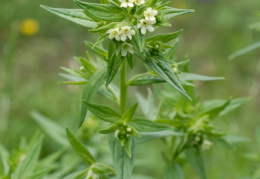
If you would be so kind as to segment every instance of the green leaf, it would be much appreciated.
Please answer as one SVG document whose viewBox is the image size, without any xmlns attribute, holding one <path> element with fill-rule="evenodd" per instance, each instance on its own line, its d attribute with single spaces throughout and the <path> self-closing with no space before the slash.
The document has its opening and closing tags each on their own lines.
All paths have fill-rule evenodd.
<svg viewBox="0 0 260 179">
<path fill-rule="evenodd" d="M 75 59 L 78 59 L 83 67 L 91 74 L 92 74 L 96 71 L 96 67 L 90 62 L 86 59 L 81 57 L 79 57 Z"/>
<path fill-rule="evenodd" d="M 118 121 L 121 117 L 121 114 L 116 111 L 113 109 L 107 106 L 103 105 L 102 105 L 91 103 L 84 101 L 83 101 L 86 105 L 87 109 L 93 114 L 99 118 L 105 121 L 114 123 L 114 122 Z"/>
<path fill-rule="evenodd" d="M 70 179 L 85 179 L 89 170 L 90 169 L 87 169 L 76 173 L 75 175 L 70 175 L 72 176 L 66 178 Z"/>
<path fill-rule="evenodd" d="M 103 134 L 107 134 L 114 133 L 116 131 L 117 127 L 116 124 L 118 123 L 115 123 L 106 128 L 98 131 L 98 133 Z"/>
<path fill-rule="evenodd" d="M 60 76 L 69 80 L 72 80 L 72 82 L 81 82 L 86 81 L 84 82 L 88 81 L 84 78 L 72 75 L 61 73 L 59 73 Z"/>
<path fill-rule="evenodd" d="M 163 18 L 166 19 L 167 19 L 179 16 L 184 14 L 189 13 L 195 12 L 194 10 L 190 9 L 180 9 L 169 7 L 166 8 L 166 9 L 161 12 L 165 14 L 164 15 Z"/>
<path fill-rule="evenodd" d="M 89 102 L 94 94 L 95 94 L 104 83 L 106 78 L 106 69 L 104 68 L 97 70 L 90 78 L 88 82 L 84 87 L 83 92 L 81 106 L 81 111 L 80 122 L 79 127 L 82 124 L 86 116 L 88 110 L 86 105 L 83 101 L 85 101 Z"/>
<path fill-rule="evenodd" d="M 125 57 L 124 59 L 121 55 L 117 55 L 116 52 L 112 55 L 112 56 L 110 60 L 108 62 L 108 68 L 107 66 L 108 70 L 107 68 L 108 73 L 107 76 L 106 85 L 109 85 L 115 76 L 119 68 L 125 59 Z"/>
<path fill-rule="evenodd" d="M 107 58 L 108 54 L 106 50 L 100 47 L 94 46 L 96 45 L 88 41 L 85 41 L 85 43 L 98 57 L 105 61 L 107 61 Z"/>
<path fill-rule="evenodd" d="M 211 77 L 197 74 L 187 73 L 181 73 L 176 76 L 180 77 L 178 78 L 184 81 L 209 81 L 218 80 L 222 80 L 226 78 L 222 77 Z"/>
<path fill-rule="evenodd" d="M 131 107 L 128 111 L 126 111 L 122 117 L 122 120 L 128 123 L 132 118 L 133 115 L 138 105 L 138 103 L 137 103 Z"/>
<path fill-rule="evenodd" d="M 161 83 L 166 81 L 165 80 L 161 78 L 156 75 L 148 73 L 143 73 L 145 74 L 141 74 L 134 77 L 128 82 L 128 85 L 134 86 L 145 85 L 157 83 Z"/>
<path fill-rule="evenodd" d="M 154 7 L 156 4 L 158 0 L 150 0 L 150 1 L 147 6 L 148 7 Z"/>
<path fill-rule="evenodd" d="M 201 113 L 202 114 L 210 113 L 211 117 L 221 116 L 226 114 L 241 106 L 243 104 L 249 101 L 249 98 L 240 98 L 236 99 L 230 100 L 225 100 L 219 99 L 206 101 L 202 104 Z M 212 114 L 215 113 L 214 115 Z"/>
<path fill-rule="evenodd" d="M 177 38 L 183 31 L 184 30 L 178 30 L 180 31 L 169 33 L 167 33 L 161 34 L 147 38 L 146 41 L 146 42 L 150 43 L 148 42 L 156 42 L 160 41 L 164 43 L 168 42 Z"/>
<path fill-rule="evenodd" d="M 153 60 L 154 59 L 150 56 L 146 56 L 144 62 L 153 70 L 162 78 L 178 91 L 185 96 L 190 99 L 190 98 L 186 93 L 184 89 L 181 85 L 178 79 L 174 73 L 173 72 L 169 63 L 163 61 L 157 58 Z M 156 60 L 157 62 L 157 63 L 155 62 Z"/>
<path fill-rule="evenodd" d="M 108 33 L 106 32 L 110 29 L 114 29 L 115 27 L 118 23 L 117 22 L 113 22 L 108 24 L 107 24 L 103 26 L 95 28 L 96 29 L 89 30 L 90 32 L 97 33 Z"/>
<path fill-rule="evenodd" d="M 179 164 L 175 163 L 171 162 L 173 163 L 169 163 L 166 167 L 164 171 L 163 179 L 184 179 L 184 175 L 182 171 L 181 166 Z"/>
<path fill-rule="evenodd" d="M 44 168 L 39 169 L 36 171 L 31 175 L 25 178 L 28 179 L 42 179 L 44 177 L 50 172 L 57 167 L 54 165 L 50 165 L 48 166 L 47 166 Z"/>
<path fill-rule="evenodd" d="M 69 146 L 69 144 L 66 138 L 66 134 L 63 127 L 60 125 L 47 118 L 38 112 L 36 111 L 34 111 L 30 113 L 32 117 L 37 123 L 41 124 L 40 125 L 46 133 L 58 143 L 62 146 Z"/>
<path fill-rule="evenodd" d="M 131 69 L 133 69 L 133 65 L 132 54 L 127 54 L 126 59 L 127 57 L 127 61 Z"/>
<path fill-rule="evenodd" d="M 8 162 L 8 153 L 6 149 L 0 144 L 0 178 L 5 176 L 7 173 L 9 169 Z"/>
<path fill-rule="evenodd" d="M 41 5 L 41 7 L 52 13 L 61 17 L 68 20 L 83 26 L 90 28 L 95 28 L 97 25 L 97 23 L 95 22 L 83 12 L 85 11 L 81 9 L 71 9 L 53 8 Z"/>
<path fill-rule="evenodd" d="M 174 58 L 174 56 L 179 44 L 179 40 L 177 38 L 172 45 L 172 47 L 167 49 L 165 53 L 165 55 L 168 59 L 173 60 Z"/>
<path fill-rule="evenodd" d="M 190 164 L 194 169 L 200 177 L 202 179 L 207 179 L 204 163 L 202 153 L 198 148 L 190 147 L 188 149 L 187 147 L 185 151 L 186 157 L 187 159 Z"/>
<path fill-rule="evenodd" d="M 133 26 L 132 27 L 134 31 L 135 29 L 136 34 L 133 36 L 132 43 L 134 49 L 136 53 L 143 52 L 145 45 L 145 38 L 143 34 L 141 34 L 140 30 L 137 28 Z"/>
<path fill-rule="evenodd" d="M 126 153 L 124 149 L 121 145 L 119 141 L 114 139 L 114 135 L 110 133 L 109 137 L 109 141 L 112 157 L 113 155 L 114 166 L 116 173 L 116 179 L 131 179 L 133 167 L 134 167 L 134 163 L 136 151 L 135 143 L 134 138 L 132 138 L 131 147 L 131 157 Z"/>
<path fill-rule="evenodd" d="M 138 93 L 136 94 L 138 102 L 139 102 L 140 106 L 145 117 L 153 121 L 155 120 L 157 112 L 157 109 L 154 104 L 154 99 L 153 94 L 150 88 L 148 88 L 148 95 L 147 99 L 140 93 Z"/>
<path fill-rule="evenodd" d="M 67 136 L 70 143 L 74 150 L 87 164 L 91 165 L 95 163 L 95 160 L 93 156 L 92 155 L 82 143 L 72 134 L 68 128 L 66 128 Z"/>
<path fill-rule="evenodd" d="M 38 160 L 39 155 L 40 153 L 42 142 L 43 136 L 40 136 L 38 140 L 33 143 L 28 150 L 28 152 L 25 156 L 25 157 L 18 165 L 13 174 L 13 179 L 26 179 L 32 174 Z"/>
<path fill-rule="evenodd" d="M 36 168 L 37 169 L 42 169 L 48 167 L 53 164 L 54 164 L 56 160 L 60 158 L 62 154 L 64 154 L 65 149 L 63 148 L 49 155 L 43 159 L 38 162 Z"/>
<path fill-rule="evenodd" d="M 168 130 L 172 129 L 172 127 L 167 125 L 156 123 L 158 122 L 154 122 L 150 120 L 138 117 L 134 117 L 129 123 L 131 125 L 136 129 L 139 131 L 144 132 L 152 132 Z"/>
<path fill-rule="evenodd" d="M 140 136 L 140 138 L 137 138 L 136 141 L 137 144 L 141 144 L 155 139 L 171 136 L 183 136 L 183 133 L 173 131 L 169 130 L 164 130 L 166 131 L 150 132 L 139 132 Z"/>
<path fill-rule="evenodd" d="M 234 99 L 230 101 L 230 103 L 226 107 L 225 109 L 221 111 L 219 115 L 221 116 L 226 114 L 236 109 L 242 105 L 250 100 L 249 98 L 237 98 L 239 99 Z"/>
<path fill-rule="evenodd" d="M 247 53 L 248 53 L 257 49 L 260 48 L 260 41 L 259 41 L 255 43 L 246 47 L 247 48 L 244 48 L 232 54 L 228 57 L 230 61 L 231 60 L 232 60 Z"/>
<path fill-rule="evenodd" d="M 119 22 L 123 21 L 125 17 L 122 9 L 116 6 L 112 5 L 105 4 L 89 3 L 76 0 L 74 0 L 77 5 L 84 9 L 86 14 L 90 17 L 96 19 L 105 20 L 103 21 Z"/>
</svg>

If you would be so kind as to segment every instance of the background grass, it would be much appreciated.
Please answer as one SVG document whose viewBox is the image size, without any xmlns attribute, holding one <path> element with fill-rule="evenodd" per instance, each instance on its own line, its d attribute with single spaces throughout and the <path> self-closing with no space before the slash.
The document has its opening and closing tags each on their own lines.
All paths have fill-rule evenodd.
<svg viewBox="0 0 260 179">
<path fill-rule="evenodd" d="M 73 60 L 73 56 L 83 56 L 86 49 L 83 40 L 95 41 L 97 36 L 91 34 L 84 28 L 55 16 L 40 8 L 38 5 L 42 4 L 53 7 L 78 8 L 72 1 L 58 0 L 54 1 L 12 0 L 0 0 L 0 6 L 0 113 L 0 142 L 10 149 L 16 146 L 22 136 L 29 138 L 39 127 L 30 116 L 31 111 L 36 110 L 63 125 L 74 128 L 78 125 L 80 99 L 82 88 L 73 86 L 56 85 L 62 79 L 58 75 L 61 71 L 60 66 L 71 67 L 76 66 Z M 238 145 L 236 150 L 231 150 L 220 144 L 214 144 L 212 148 L 205 152 L 209 179 L 240 178 L 252 175 L 260 164 L 245 160 L 241 155 L 246 152 L 256 152 L 260 150 L 256 143 L 256 132 L 259 128 L 260 104 L 260 73 L 259 62 L 260 52 L 256 51 L 245 55 L 233 61 L 228 61 L 228 55 L 260 39 L 260 32 L 248 29 L 248 25 L 260 19 L 255 13 L 260 11 L 260 0 L 254 0 L 247 1 L 241 0 L 226 1 L 222 0 L 192 0 L 175 0 L 170 4 L 174 7 L 195 9 L 196 13 L 185 15 L 172 20 L 172 27 L 163 29 L 167 31 L 185 29 L 180 39 L 180 44 L 177 55 L 180 60 L 187 56 L 191 59 L 191 72 L 212 76 L 223 76 L 227 80 L 212 82 L 196 83 L 197 92 L 203 99 L 207 99 L 250 96 L 252 101 L 216 122 L 219 128 L 232 134 L 249 138 L 249 142 Z M 151 164 L 143 168 L 148 173 L 158 167 L 158 172 L 154 176 L 160 178 L 162 166 L 157 162 L 161 158 L 155 150 L 145 153 L 140 150 L 140 154 L 149 160 Z M 26 19 L 34 19 L 39 25 L 39 31 L 29 36 L 19 29 L 21 25 Z M 43 153 L 47 153 L 55 150 L 56 144 L 46 137 Z M 194 173 L 189 166 L 184 165 L 186 178 L 194 178 Z M 149 156 L 158 156 L 158 160 L 153 159 Z M 157 145 L 154 143 L 149 143 L 148 145 Z"/>
</svg>

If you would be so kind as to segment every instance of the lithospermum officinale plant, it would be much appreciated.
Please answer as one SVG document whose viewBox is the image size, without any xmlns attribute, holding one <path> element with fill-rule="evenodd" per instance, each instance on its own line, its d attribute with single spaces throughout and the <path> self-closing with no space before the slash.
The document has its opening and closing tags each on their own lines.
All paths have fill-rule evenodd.
<svg viewBox="0 0 260 179">
<path fill-rule="evenodd" d="M 182 31 L 152 35 L 162 27 L 171 27 L 169 20 L 177 16 L 193 12 L 193 10 L 185 9 L 179 9 L 168 6 L 169 2 L 165 3 L 160 0 L 101 0 L 101 3 L 91 3 L 74 0 L 81 9 L 66 9 L 41 6 L 45 9 L 61 17 L 89 28 L 90 32 L 97 33 L 99 37 L 95 43 L 85 41 L 86 44 L 95 56 L 86 51 L 86 58 L 80 57 L 74 58 L 80 65 L 79 69 L 62 68 L 69 74 L 61 74 L 70 81 L 60 83 L 84 86 L 81 105 L 80 126 L 84 121 L 88 111 L 101 120 L 107 122 L 107 127 L 99 129 L 99 133 L 107 135 L 114 164 L 114 170 L 106 164 L 96 163 L 96 159 L 80 141 L 67 129 L 67 136 L 72 147 L 89 166 L 88 168 L 75 174 L 72 178 L 91 178 L 100 179 L 107 178 L 128 179 L 132 178 L 132 172 L 136 155 L 136 148 L 142 143 L 158 138 L 164 141 L 166 150 L 163 155 L 165 160 L 165 170 L 162 177 L 167 179 L 184 178 L 181 168 L 184 161 L 188 161 L 202 179 L 207 178 L 202 156 L 204 150 L 210 147 L 213 141 L 217 140 L 229 142 L 223 132 L 219 132 L 212 124 L 212 119 L 223 115 L 244 103 L 246 99 L 211 100 L 204 102 L 200 102 L 195 94 L 192 81 L 197 80 L 206 81 L 223 79 L 219 77 L 210 77 L 190 73 L 188 69 L 189 60 L 185 59 L 180 62 L 176 62 L 175 53 L 178 43 L 178 37 Z M 128 99 L 128 87 L 142 85 L 153 85 L 153 90 L 148 89 L 148 99 L 138 93 L 137 97 L 138 103 L 131 106 L 132 100 Z M 115 109 L 108 105 L 94 103 L 90 100 L 97 92 L 118 105 Z M 149 68 L 146 72 L 129 77 L 127 72 L 142 64 Z M 119 88 L 113 80 L 118 73 L 120 77 L 120 83 Z M 137 107 L 143 111 L 143 117 L 137 116 L 136 111 Z M 159 105 L 154 105 L 155 95 L 159 101 Z"/>
</svg>

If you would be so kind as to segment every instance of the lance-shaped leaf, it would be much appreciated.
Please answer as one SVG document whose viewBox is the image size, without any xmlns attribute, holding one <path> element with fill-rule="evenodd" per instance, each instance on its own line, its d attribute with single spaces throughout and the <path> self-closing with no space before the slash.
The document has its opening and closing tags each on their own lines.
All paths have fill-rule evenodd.
<svg viewBox="0 0 260 179">
<path fill-rule="evenodd" d="M 38 169 L 39 170 L 32 172 L 34 173 L 26 178 L 27 179 L 42 179 L 44 177 L 50 172 L 57 167 L 54 165 L 50 165 L 44 168 Z"/>
<path fill-rule="evenodd" d="M 183 136 L 184 134 L 182 133 L 169 130 L 164 130 L 166 131 L 150 132 L 139 132 L 140 136 L 140 138 L 136 138 L 136 142 L 137 144 L 141 144 L 155 139 L 171 136 Z"/>
<path fill-rule="evenodd" d="M 133 26 L 131 27 L 135 30 L 136 34 L 133 37 L 132 44 L 134 49 L 137 54 L 140 52 L 143 52 L 145 44 L 145 39 L 144 35 L 142 35 L 139 29 Z"/>
<path fill-rule="evenodd" d="M 88 41 L 85 41 L 85 43 L 95 54 L 96 55 L 100 58 L 104 60 L 105 61 L 107 61 L 107 58 L 108 54 L 106 50 L 100 47 L 94 46 L 96 45 Z"/>
<path fill-rule="evenodd" d="M 117 121 L 121 118 L 121 114 L 113 109 L 109 107 L 104 105 L 100 105 L 92 103 L 86 102 L 88 101 L 83 101 L 86 105 L 89 111 L 96 116 L 101 119 L 108 122 L 112 122 L 113 123 Z"/>
<path fill-rule="evenodd" d="M 28 150 L 28 153 L 26 154 L 24 159 L 20 162 L 15 170 L 15 171 L 12 177 L 14 179 L 25 179 L 29 177 L 32 174 L 38 160 L 39 155 L 40 153 L 42 142 L 43 136 L 42 136 L 37 140 L 35 140 L 35 144 L 34 142 Z"/>
<path fill-rule="evenodd" d="M 225 115 L 226 114 L 236 109 L 242 105 L 250 100 L 249 98 L 237 98 L 239 99 L 234 99 L 230 101 L 230 102 L 226 108 L 220 112 L 219 116 Z"/>
<path fill-rule="evenodd" d="M 204 163 L 204 162 L 201 150 L 197 148 L 191 147 L 188 148 L 187 147 L 185 151 L 187 159 L 190 164 L 194 169 L 200 177 L 202 179 L 207 179 Z"/>
<path fill-rule="evenodd" d="M 174 56 L 179 44 L 179 40 L 177 38 L 172 45 L 172 47 L 167 49 L 165 53 L 165 55 L 168 59 L 173 60 L 174 58 Z"/>
<path fill-rule="evenodd" d="M 66 130 L 68 139 L 75 152 L 88 164 L 91 165 L 95 163 L 95 160 L 93 156 L 92 155 L 82 143 L 72 134 L 68 128 Z"/>
<path fill-rule="evenodd" d="M 157 76 L 150 74 L 145 75 L 147 76 L 142 76 L 138 78 L 137 78 L 129 83 L 128 84 L 132 86 L 146 85 L 150 84 L 161 83 L 165 82 L 165 80 Z"/>
<path fill-rule="evenodd" d="M 90 77 L 90 78 L 85 86 L 84 86 L 82 98 L 83 101 L 90 101 L 92 97 L 99 89 L 104 83 L 106 78 L 106 73 L 107 73 L 105 68 L 103 68 L 98 70 Z M 80 127 L 83 122 L 86 116 L 87 112 L 87 107 L 85 103 L 83 102 L 81 102 L 81 110 L 80 123 Z"/>
<path fill-rule="evenodd" d="M 110 133 L 109 138 L 109 142 L 112 155 L 113 156 L 114 166 L 116 173 L 116 179 L 131 179 L 133 167 L 134 167 L 134 163 L 136 151 L 135 142 L 133 137 L 131 137 L 132 142 L 131 143 L 131 157 L 127 154 L 124 148 L 125 147 L 122 147 L 119 141 L 114 139 L 114 135 Z"/>
<path fill-rule="evenodd" d="M 90 32 L 99 33 L 105 33 L 110 29 L 114 29 L 114 27 L 119 23 L 113 22 L 108 24 L 107 24 L 103 26 L 90 30 L 89 29 Z"/>
<path fill-rule="evenodd" d="M 90 28 L 95 28 L 97 25 L 97 23 L 93 21 L 93 19 L 87 16 L 84 12 L 84 10 L 80 9 L 69 9 L 57 8 L 53 8 L 41 5 L 41 7 L 52 13 L 61 17 L 68 20 L 83 26 Z"/>
<path fill-rule="evenodd" d="M 238 98 L 240 99 L 236 99 L 230 100 L 220 99 L 205 101 L 202 106 L 201 111 L 201 113 L 205 113 L 210 112 L 217 109 L 221 109 L 222 110 L 218 112 L 218 115 L 221 116 L 226 114 L 239 107 L 243 104 L 247 102 L 248 102 L 249 98 Z M 227 103 L 228 101 L 228 105 Z"/>
<path fill-rule="evenodd" d="M 160 35 L 153 36 L 146 39 L 146 42 L 156 42 L 160 41 L 164 43 L 166 43 L 177 38 L 182 32 L 184 30 L 178 30 L 180 31 L 170 33 L 158 34 Z"/>
<path fill-rule="evenodd" d="M 152 132 L 168 130 L 174 129 L 170 126 L 166 125 L 151 121 L 152 120 L 145 119 L 140 117 L 136 117 L 136 116 L 128 123 L 131 125 L 138 131 L 145 132 Z"/>
<path fill-rule="evenodd" d="M 35 111 L 31 113 L 32 118 L 41 126 L 46 133 L 58 143 L 62 146 L 69 146 L 69 144 L 66 138 L 66 134 L 63 127 L 60 125 L 56 123 L 50 119 L 49 119 L 38 112 Z"/>
<path fill-rule="evenodd" d="M 260 48 L 260 41 L 255 43 L 251 45 L 249 45 L 249 46 L 234 53 L 229 56 L 229 60 L 232 60 L 238 57 L 250 52 L 259 48 Z"/>
<path fill-rule="evenodd" d="M 122 9 L 118 7 L 113 5 L 105 4 L 89 3 L 76 0 L 74 0 L 77 5 L 84 9 L 86 14 L 90 17 L 94 19 L 98 19 L 106 21 L 116 22 L 120 22 L 124 20 L 124 13 Z"/>
<path fill-rule="evenodd" d="M 170 65 L 170 64 L 162 60 L 160 60 L 160 57 L 154 57 L 148 56 L 146 55 L 144 62 L 153 70 L 162 78 L 178 91 L 185 96 L 190 99 L 190 98 L 186 93 L 175 74 L 174 74 Z M 157 60 L 157 64 L 156 62 Z"/>
<path fill-rule="evenodd" d="M 226 78 L 222 77 L 213 77 L 196 74 L 188 73 L 181 73 L 176 76 L 180 77 L 178 78 L 184 81 L 207 81 L 222 80 Z"/>
<path fill-rule="evenodd" d="M 231 100 L 229 99 L 230 100 L 222 101 L 221 102 L 219 101 L 220 102 L 215 101 L 217 103 L 213 103 L 208 106 L 209 107 L 204 108 L 204 111 L 202 110 L 203 111 L 199 114 L 204 115 L 208 115 L 210 119 L 212 119 L 218 116 L 219 116 L 220 112 L 222 111 L 230 104 Z"/>
<path fill-rule="evenodd" d="M 107 76 L 106 85 L 109 85 L 115 76 L 120 66 L 123 62 L 126 59 L 124 58 L 120 55 L 118 55 L 117 56 L 116 51 L 109 60 L 108 62 L 107 73 L 108 73 Z"/>
<path fill-rule="evenodd" d="M 194 10 L 190 9 L 179 9 L 170 7 L 166 7 L 168 8 L 164 9 L 162 13 L 164 13 L 164 14 L 163 18 L 166 19 L 167 19 L 179 16 L 184 14 L 189 13 L 195 12 Z"/>
<path fill-rule="evenodd" d="M 128 123 L 132 118 L 133 115 L 138 105 L 138 103 L 137 103 L 131 107 L 128 111 L 126 111 L 122 117 L 122 120 Z"/>
</svg>

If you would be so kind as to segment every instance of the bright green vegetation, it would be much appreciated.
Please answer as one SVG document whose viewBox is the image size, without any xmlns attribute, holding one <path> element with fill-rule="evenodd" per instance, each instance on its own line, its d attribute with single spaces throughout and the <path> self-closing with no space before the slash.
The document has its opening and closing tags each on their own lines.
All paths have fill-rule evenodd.
<svg viewBox="0 0 260 179">
<path fill-rule="evenodd" d="M 174 1 L 169 6 L 182 9 L 195 9 L 195 13 L 185 15 L 171 19 L 172 28 L 165 27 L 148 34 L 149 37 L 162 32 L 171 33 L 174 55 L 172 68 L 178 66 L 178 73 L 174 73 L 181 81 L 182 88 L 176 80 L 160 78 L 143 66 L 141 60 L 133 59 L 133 70 L 131 70 L 131 58 L 124 61 L 114 79 L 115 71 L 111 70 L 109 78 L 104 78 L 103 68 L 96 74 L 96 67 L 105 63 L 99 60 L 97 65 L 85 60 L 90 57 L 85 51 L 100 47 L 84 41 L 95 42 L 99 36 L 86 31 L 97 24 L 90 19 L 76 20 L 79 25 L 88 23 L 87 28 L 61 19 L 41 9 L 38 2 L 20 1 L 16 3 L 3 0 L 0 3 L 0 101 L 0 160 L 0 177 L 9 168 L 14 178 L 41 178 L 51 171 L 50 178 L 73 177 L 83 178 L 99 172 L 101 177 L 114 176 L 114 170 L 107 137 L 103 134 L 109 134 L 110 145 L 118 154 L 126 156 L 129 171 L 132 166 L 135 147 L 137 151 L 133 178 L 173 178 L 181 178 L 180 167 L 186 178 L 206 178 L 200 154 L 195 155 L 202 147 L 207 176 L 211 179 L 228 178 L 259 178 L 260 147 L 259 122 L 259 71 L 258 67 L 259 55 L 257 51 L 246 54 L 231 62 L 227 60 L 230 54 L 258 41 L 260 37 L 259 32 L 246 27 L 260 19 L 253 13 L 259 11 L 259 2 L 255 0 L 248 2 L 233 2 L 228 5 L 224 2 Z M 105 86 L 88 102 L 88 94 L 80 101 L 86 79 L 94 73 L 95 78 L 114 83 L 106 92 Z M 19 30 L 20 22 L 31 17 L 40 24 L 38 32 L 29 36 Z M 47 3 L 50 7 L 79 8 L 73 2 L 56 1 Z M 81 86 L 56 84 L 59 81 L 63 81 L 64 77 Z M 93 115 L 88 112 L 87 119 L 83 122 L 82 106 L 86 107 Z M 149 85 L 149 83 L 166 81 L 172 85 Z M 193 80 L 203 80 L 195 83 L 195 89 L 188 86 Z M 131 134 L 130 139 L 121 136 L 122 131 Z M 118 95 L 115 84 L 121 89 L 123 98 Z M 121 21 L 121 16 L 113 16 L 112 21 Z M 132 135 L 136 138 L 136 147 L 132 146 Z M 175 122 L 167 120 L 166 116 L 174 116 Z M 155 46 L 151 37 L 147 42 L 151 46 Z M 91 52 L 92 57 L 104 51 L 98 49 L 96 54 Z M 204 76 L 223 76 L 226 79 L 208 77 Z M 151 69 L 156 59 L 147 64 Z M 145 119 L 158 119 L 147 124 Z M 70 76 L 65 72 L 76 74 L 77 78 Z M 120 142 L 116 143 L 114 139 L 114 132 Z M 154 38 L 162 42 L 163 37 L 158 36 Z M 106 40 L 104 46 L 108 47 L 110 41 Z M 109 55 L 108 48 L 108 58 L 119 60 Z M 170 127 L 179 128 L 173 132 Z M 141 41 L 134 49 L 140 48 Z M 110 45 L 112 51 L 118 49 Z M 68 67 L 80 70 L 71 71 Z M 107 30 L 97 29 L 102 31 L 105 35 Z M 191 97 L 193 101 L 187 100 L 187 96 Z M 100 18 L 107 18 L 99 13 Z M 39 133 L 44 134 L 44 141 Z M 9 161 L 3 159 L 11 156 Z M 131 78 L 139 73 L 142 75 Z M 169 48 L 160 44 L 164 49 Z M 93 86 L 92 91 L 98 90 Z M 39 2 L 48 5 L 45 1 Z M 81 129 L 77 128 L 82 123 Z M 115 167 L 117 174 L 119 169 Z M 190 64 L 188 69 L 188 58 Z M 73 60 L 74 55 L 78 56 Z M 109 28 L 114 28 L 113 24 Z M 113 156 L 116 161 L 117 156 Z"/>
</svg>

